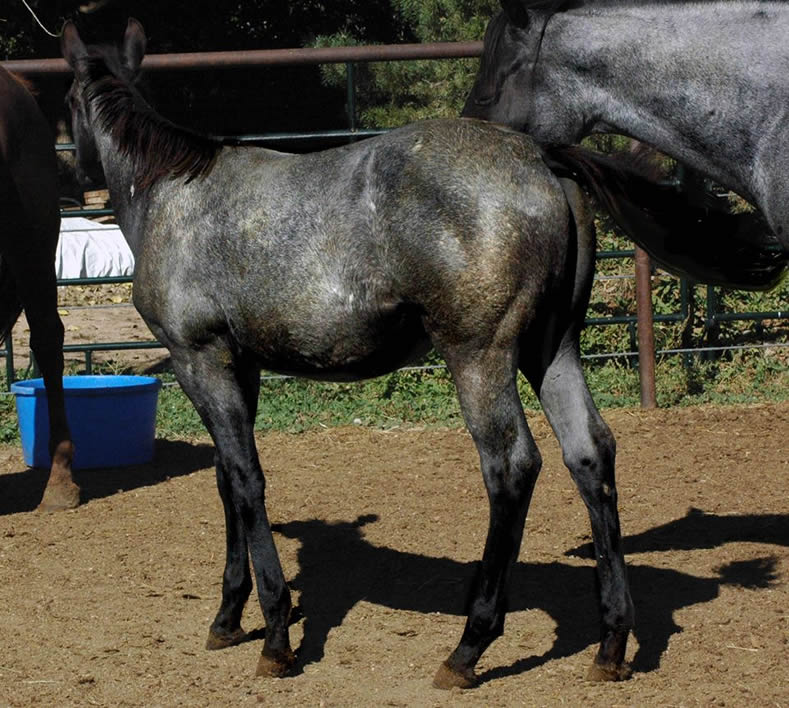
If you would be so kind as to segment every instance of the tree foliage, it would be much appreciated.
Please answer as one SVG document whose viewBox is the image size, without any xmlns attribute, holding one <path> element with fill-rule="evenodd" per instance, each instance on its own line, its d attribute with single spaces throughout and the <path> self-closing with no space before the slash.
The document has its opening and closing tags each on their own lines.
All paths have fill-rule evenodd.
<svg viewBox="0 0 789 708">
<path fill-rule="evenodd" d="M 129 16 L 138 18 L 147 30 L 149 53 L 216 51 L 324 45 L 447 41 L 481 39 L 487 21 L 499 6 L 496 0 L 235 0 L 217 3 L 196 3 L 190 0 L 111 0 L 100 11 L 87 15 L 78 13 L 79 0 L 30 0 L 44 25 L 56 33 L 66 18 L 76 19 L 82 35 L 91 42 L 120 37 Z M 344 65 L 323 67 L 276 67 L 151 74 L 150 94 L 158 110 L 174 121 L 214 134 L 230 134 L 317 130 L 347 126 Z M 357 66 L 362 123 L 385 128 L 429 116 L 458 114 L 477 64 L 475 60 L 376 63 Z M 20 0 L 4 0 L 0 5 L 0 59 L 59 56 L 59 41 L 42 32 Z M 62 80 L 55 91 L 46 86 L 40 93 L 52 111 L 62 112 L 62 93 L 69 82 Z"/>
<path fill-rule="evenodd" d="M 357 94 L 361 105 L 360 122 L 369 127 L 393 127 L 424 118 L 458 115 L 471 86 L 479 61 L 468 59 L 460 60 L 442 60 L 372 63 L 358 68 Z M 409 34 L 418 42 L 464 41 L 481 39 L 488 21 L 500 6 L 496 0 L 391 0 L 392 9 L 403 25 L 404 34 Z M 336 46 L 371 43 L 376 38 L 355 35 L 350 31 L 319 37 L 316 43 L 320 46 Z M 322 68 L 323 81 L 332 86 L 338 86 L 345 82 L 345 68 L 340 66 L 327 66 Z"/>
</svg>

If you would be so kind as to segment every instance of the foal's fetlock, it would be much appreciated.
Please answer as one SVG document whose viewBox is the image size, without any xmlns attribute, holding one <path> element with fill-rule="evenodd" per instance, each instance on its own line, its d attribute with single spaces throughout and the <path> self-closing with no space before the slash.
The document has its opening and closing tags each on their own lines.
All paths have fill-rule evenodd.
<svg viewBox="0 0 789 708">
<path fill-rule="evenodd" d="M 270 677 L 279 678 L 287 675 L 294 665 L 296 660 L 295 655 L 291 649 L 287 648 L 283 650 L 268 650 L 264 645 L 257 667 L 255 676 L 260 677 Z"/>
<path fill-rule="evenodd" d="M 477 686 L 478 680 L 473 668 L 458 669 L 452 668 L 446 661 L 441 664 L 434 677 L 433 682 L 433 686 L 439 689 L 448 690 L 454 688 L 469 689 Z"/>
<path fill-rule="evenodd" d="M 632 668 L 628 662 L 623 662 L 618 664 L 612 663 L 605 664 L 595 661 L 589 669 L 587 673 L 587 679 L 591 681 L 621 681 L 629 679 L 632 675 Z"/>
<path fill-rule="evenodd" d="M 241 627 L 231 631 L 224 631 L 218 630 L 212 627 L 209 631 L 208 637 L 206 643 L 206 649 L 211 650 L 220 650 L 240 643 L 245 638 L 246 634 Z"/>
</svg>

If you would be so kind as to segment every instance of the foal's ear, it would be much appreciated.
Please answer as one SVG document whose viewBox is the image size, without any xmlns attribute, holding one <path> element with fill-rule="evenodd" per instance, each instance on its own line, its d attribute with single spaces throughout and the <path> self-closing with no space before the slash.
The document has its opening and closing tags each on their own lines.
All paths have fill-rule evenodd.
<svg viewBox="0 0 789 708">
<path fill-rule="evenodd" d="M 125 32 L 122 45 L 122 55 L 126 66 L 132 73 L 136 73 L 139 68 L 145 53 L 147 41 L 144 29 L 141 23 L 134 18 L 129 18 Z"/>
<path fill-rule="evenodd" d="M 525 29 L 529 24 L 529 16 L 522 0 L 500 0 L 501 5 L 509 21 L 516 26 Z"/>
<path fill-rule="evenodd" d="M 62 55 L 72 69 L 75 69 L 77 61 L 81 58 L 87 56 L 87 50 L 79 35 L 76 25 L 70 20 L 64 24 L 61 36 L 61 51 Z"/>
</svg>

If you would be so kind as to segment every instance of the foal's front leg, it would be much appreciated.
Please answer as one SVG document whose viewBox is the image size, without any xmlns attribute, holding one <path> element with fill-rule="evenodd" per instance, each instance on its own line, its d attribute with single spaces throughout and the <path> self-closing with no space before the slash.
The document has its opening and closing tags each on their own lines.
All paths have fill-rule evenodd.
<svg viewBox="0 0 789 708">
<path fill-rule="evenodd" d="M 218 491 L 222 500 L 225 517 L 226 535 L 226 560 L 223 576 L 222 601 L 218 612 L 209 630 L 206 648 L 210 650 L 222 649 L 239 643 L 246 635 L 241 626 L 241 618 L 245 604 L 252 590 L 252 581 L 249 566 L 249 555 L 245 532 L 242 520 L 233 503 L 232 496 L 232 485 L 218 453 L 215 460 Z"/>
<path fill-rule="evenodd" d="M 468 617 L 460 643 L 438 670 L 433 684 L 439 688 L 471 688 L 477 683 L 474 668 L 481 655 L 494 640 L 502 634 L 505 619 L 507 584 L 520 549 L 527 510 L 541 465 L 541 457 L 525 420 L 510 362 L 480 361 L 468 365 L 454 366 L 450 364 L 466 421 L 479 452 L 482 472 L 489 498 L 490 510 L 489 528 L 482 560 L 470 598 Z"/>
<path fill-rule="evenodd" d="M 258 370 L 233 355 L 221 340 L 214 344 L 203 346 L 198 350 L 170 347 L 174 370 L 182 387 L 192 401 L 214 440 L 216 447 L 218 485 L 225 510 L 228 554 L 223 582 L 223 599 L 209 636 L 209 645 L 213 648 L 237 641 L 240 630 L 240 616 L 251 587 L 245 551 L 248 547 L 254 570 L 260 604 L 266 621 L 265 640 L 256 675 L 280 676 L 285 674 L 295 662 L 288 635 L 291 600 L 274 542 L 265 507 L 265 481 L 254 442 L 253 427 L 258 388 Z"/>
</svg>

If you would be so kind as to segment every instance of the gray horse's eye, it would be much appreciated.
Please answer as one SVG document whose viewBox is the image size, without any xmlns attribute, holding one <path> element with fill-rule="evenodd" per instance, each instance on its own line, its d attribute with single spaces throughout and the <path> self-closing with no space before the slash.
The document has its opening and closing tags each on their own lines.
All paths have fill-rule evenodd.
<svg viewBox="0 0 789 708">
<path fill-rule="evenodd" d="M 477 97 L 474 98 L 474 103 L 479 106 L 489 106 L 496 102 L 497 95 L 495 93 L 493 94 Z"/>
</svg>

